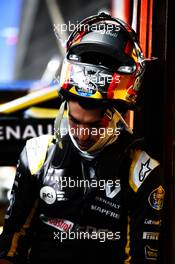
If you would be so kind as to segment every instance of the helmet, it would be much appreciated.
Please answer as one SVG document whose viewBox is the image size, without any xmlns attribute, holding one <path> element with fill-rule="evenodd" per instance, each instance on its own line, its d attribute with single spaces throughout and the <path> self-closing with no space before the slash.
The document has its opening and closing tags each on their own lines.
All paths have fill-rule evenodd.
<svg viewBox="0 0 175 264">
<path fill-rule="evenodd" d="M 131 108 L 135 105 L 144 71 L 145 71 L 145 60 L 137 39 L 136 33 L 134 31 L 128 24 L 117 18 L 116 19 L 105 13 L 101 13 L 98 15 L 92 16 L 85 19 L 78 24 L 76 28 L 69 37 L 67 43 L 67 52 L 65 60 L 64 60 L 60 77 L 60 82 L 59 93 L 65 96 L 77 97 L 81 98 L 99 100 L 104 102 L 111 101 L 123 103 Z"/>
</svg>

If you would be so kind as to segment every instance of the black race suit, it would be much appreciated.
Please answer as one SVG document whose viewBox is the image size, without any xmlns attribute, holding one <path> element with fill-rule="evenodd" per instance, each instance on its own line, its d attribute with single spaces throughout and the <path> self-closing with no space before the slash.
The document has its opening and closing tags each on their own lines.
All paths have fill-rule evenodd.
<svg viewBox="0 0 175 264">
<path fill-rule="evenodd" d="M 46 135 L 29 140 L 21 154 L 13 187 L 9 206 L 5 218 L 4 230 L 0 238 L 0 258 L 9 259 L 15 263 L 62 264 L 74 263 L 79 264 L 93 264 L 97 263 L 118 264 L 122 263 L 141 264 L 159 263 L 159 245 L 161 236 L 163 200 L 165 192 L 162 174 L 159 162 L 153 159 L 143 150 L 133 144 L 132 136 L 125 131 L 119 137 L 117 141 L 100 152 L 97 157 L 90 161 L 80 155 L 68 135 L 64 138 L 63 149 L 59 149 L 51 137 Z"/>
</svg>

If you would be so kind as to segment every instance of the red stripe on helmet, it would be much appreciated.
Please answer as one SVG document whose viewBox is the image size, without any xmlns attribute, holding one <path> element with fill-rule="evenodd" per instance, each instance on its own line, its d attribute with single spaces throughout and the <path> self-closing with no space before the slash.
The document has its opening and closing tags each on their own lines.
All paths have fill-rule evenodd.
<svg viewBox="0 0 175 264">
<path fill-rule="evenodd" d="M 118 87 L 120 76 L 118 73 L 114 73 L 112 77 L 112 81 L 111 81 L 109 86 L 107 90 L 107 98 L 109 99 L 113 99 L 114 95 L 114 92 L 117 87 Z"/>
</svg>

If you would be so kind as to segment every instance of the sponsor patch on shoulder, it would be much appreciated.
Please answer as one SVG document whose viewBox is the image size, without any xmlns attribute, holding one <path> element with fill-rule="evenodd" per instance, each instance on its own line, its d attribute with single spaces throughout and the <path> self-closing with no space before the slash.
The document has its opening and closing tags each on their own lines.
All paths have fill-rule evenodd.
<svg viewBox="0 0 175 264">
<path fill-rule="evenodd" d="M 160 163 L 156 160 L 151 158 L 145 151 L 139 150 L 135 150 L 132 159 L 132 161 L 129 174 L 129 182 L 132 189 L 136 192 L 142 184 L 146 179 L 153 169 L 157 167 L 159 164 Z"/>
<path fill-rule="evenodd" d="M 150 194 L 148 198 L 148 201 L 150 205 L 153 209 L 158 210 L 158 211 L 162 209 L 163 207 L 165 192 L 164 188 L 160 185 L 159 187 L 153 190 Z"/>
</svg>

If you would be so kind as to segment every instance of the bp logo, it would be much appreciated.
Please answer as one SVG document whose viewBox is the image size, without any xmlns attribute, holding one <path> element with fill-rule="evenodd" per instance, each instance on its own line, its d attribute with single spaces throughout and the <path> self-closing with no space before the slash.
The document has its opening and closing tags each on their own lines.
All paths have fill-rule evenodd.
<svg viewBox="0 0 175 264">
<path fill-rule="evenodd" d="M 45 200 L 45 203 L 49 204 L 53 204 L 56 200 L 56 193 L 54 189 L 52 187 L 48 186 L 45 186 L 41 188 L 40 193 L 40 197 L 44 202 Z"/>
<path fill-rule="evenodd" d="M 164 200 L 165 192 L 162 186 L 160 184 L 160 186 L 151 192 L 148 199 L 149 203 L 153 209 L 158 210 L 158 211 L 162 209 L 163 208 L 163 204 Z"/>
</svg>

